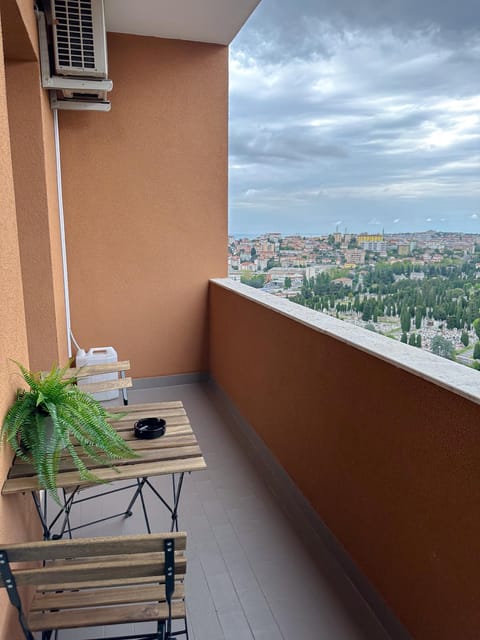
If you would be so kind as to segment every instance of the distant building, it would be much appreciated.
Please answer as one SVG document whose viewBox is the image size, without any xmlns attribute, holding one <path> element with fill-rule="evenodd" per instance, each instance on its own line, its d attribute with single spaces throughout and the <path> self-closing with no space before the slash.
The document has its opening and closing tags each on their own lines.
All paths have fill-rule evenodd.
<svg viewBox="0 0 480 640">
<path fill-rule="evenodd" d="M 241 272 L 242 271 L 256 271 L 257 269 L 256 265 L 252 262 L 244 262 L 242 263 L 241 263 L 239 268 Z"/>
<path fill-rule="evenodd" d="M 334 283 L 342 284 L 344 286 L 348 287 L 352 287 L 353 280 L 351 278 L 345 277 L 339 277 L 341 278 L 337 278 L 332 281 Z"/>
<path fill-rule="evenodd" d="M 365 250 L 356 248 L 358 249 L 350 249 L 345 251 L 345 258 L 347 262 L 356 265 L 365 264 Z"/>
<path fill-rule="evenodd" d="M 381 253 L 386 255 L 387 247 L 386 242 L 382 241 L 375 241 L 373 242 L 363 242 L 360 246 L 365 250 L 371 251 L 375 253 Z"/>
<path fill-rule="evenodd" d="M 273 242 L 263 241 L 259 243 L 258 244 L 257 249 L 257 253 L 262 253 L 266 255 L 266 257 L 273 257 L 275 253 L 275 245 Z"/>
<path fill-rule="evenodd" d="M 290 278 L 294 287 L 301 285 L 305 273 L 305 269 L 291 268 L 287 268 L 275 267 L 270 269 L 268 273 L 271 279 L 271 282 L 279 285 L 283 287 L 286 276 Z"/>
<path fill-rule="evenodd" d="M 268 259 L 263 257 L 261 258 L 257 258 L 255 261 L 258 270 L 266 270 L 268 266 Z"/>
<path fill-rule="evenodd" d="M 398 255 L 401 256 L 408 256 L 410 252 L 410 245 L 408 244 L 399 244 L 398 247 Z"/>
<path fill-rule="evenodd" d="M 425 273 L 423 272 L 411 272 L 410 275 L 410 280 L 419 281 L 419 280 L 423 280 L 425 277 Z"/>
<path fill-rule="evenodd" d="M 381 253 L 386 254 L 387 248 L 387 244 L 382 234 L 360 234 L 357 238 L 357 245 L 365 250 L 371 251 L 377 253 Z"/>
<path fill-rule="evenodd" d="M 308 279 L 316 277 L 319 273 L 322 273 L 331 269 L 334 268 L 334 265 L 328 264 L 323 264 L 319 265 L 309 266 L 305 269 L 305 274 Z"/>
<path fill-rule="evenodd" d="M 241 281 L 241 275 L 239 271 L 229 271 L 228 273 L 228 277 L 229 279 L 234 281 L 239 282 Z"/>
<path fill-rule="evenodd" d="M 358 244 L 365 243 L 378 242 L 382 242 L 384 239 L 383 235 L 379 234 L 361 234 L 357 236 L 357 242 Z"/>
</svg>

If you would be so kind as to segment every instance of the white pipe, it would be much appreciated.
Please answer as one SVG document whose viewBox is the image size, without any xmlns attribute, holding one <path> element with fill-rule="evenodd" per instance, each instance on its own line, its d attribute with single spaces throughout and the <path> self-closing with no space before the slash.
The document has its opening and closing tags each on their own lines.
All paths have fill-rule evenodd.
<svg viewBox="0 0 480 640">
<path fill-rule="evenodd" d="M 72 358 L 71 327 L 70 301 L 68 277 L 67 259 L 65 233 L 62 180 L 60 152 L 59 126 L 58 121 L 58 110 L 53 108 L 54 137 L 57 181 L 57 188 L 59 217 L 61 246 L 64 288 L 65 310 L 67 341 L 68 357 Z"/>
<path fill-rule="evenodd" d="M 82 349 L 76 340 L 74 335 L 71 329 L 70 331 L 70 336 L 72 341 L 74 345 L 77 350 L 78 351 L 82 350 Z"/>
</svg>

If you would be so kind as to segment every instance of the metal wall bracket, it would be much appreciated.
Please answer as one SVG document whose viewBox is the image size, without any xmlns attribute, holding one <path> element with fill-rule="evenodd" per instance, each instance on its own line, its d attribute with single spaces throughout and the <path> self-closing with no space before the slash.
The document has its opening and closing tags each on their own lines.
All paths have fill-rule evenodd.
<svg viewBox="0 0 480 640">
<path fill-rule="evenodd" d="M 65 110 L 101 111 L 106 112 L 111 111 L 111 105 L 110 101 L 90 100 L 77 100 L 69 98 L 64 99 L 58 98 L 57 92 L 50 90 L 50 104 L 52 109 Z"/>
</svg>

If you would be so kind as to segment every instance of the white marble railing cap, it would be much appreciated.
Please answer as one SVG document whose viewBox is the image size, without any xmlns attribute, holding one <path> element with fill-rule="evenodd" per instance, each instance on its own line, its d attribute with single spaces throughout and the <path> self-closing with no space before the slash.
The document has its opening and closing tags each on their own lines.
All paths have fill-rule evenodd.
<svg viewBox="0 0 480 640">
<path fill-rule="evenodd" d="M 231 291 L 272 311 L 299 322 L 310 328 L 365 352 L 472 401 L 480 404 L 480 372 L 473 369 L 387 337 L 299 305 L 290 301 L 225 278 L 210 280 L 214 284 Z"/>
</svg>

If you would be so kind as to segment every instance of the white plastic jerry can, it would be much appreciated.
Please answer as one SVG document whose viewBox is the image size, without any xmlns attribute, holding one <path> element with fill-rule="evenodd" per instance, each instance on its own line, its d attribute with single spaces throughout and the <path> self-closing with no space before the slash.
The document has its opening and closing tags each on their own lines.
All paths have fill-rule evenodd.
<svg viewBox="0 0 480 640">
<path fill-rule="evenodd" d="M 79 367 L 86 365 L 91 365 L 113 363 L 118 362 L 118 355 L 116 351 L 112 346 L 102 347 L 91 348 L 87 353 L 82 349 L 78 350 L 76 356 L 76 366 Z M 82 385 L 106 381 L 118 380 L 118 373 L 114 372 L 112 373 L 89 376 L 78 380 L 78 385 L 81 389 Z M 119 394 L 119 389 L 112 390 L 93 393 L 93 397 L 98 400 L 109 400 L 118 398 Z"/>
</svg>

